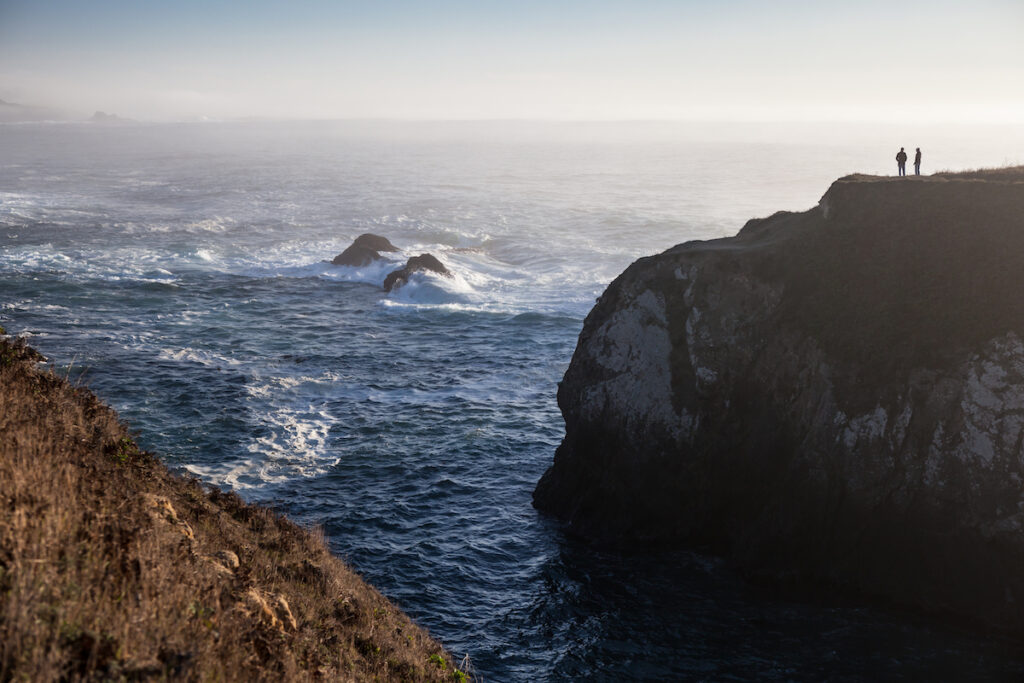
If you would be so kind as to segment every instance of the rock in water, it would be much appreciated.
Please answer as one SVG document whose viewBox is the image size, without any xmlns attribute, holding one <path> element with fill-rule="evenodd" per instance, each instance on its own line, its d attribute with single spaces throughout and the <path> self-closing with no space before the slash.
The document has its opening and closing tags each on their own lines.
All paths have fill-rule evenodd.
<svg viewBox="0 0 1024 683">
<path fill-rule="evenodd" d="M 565 437 L 534 493 L 535 506 L 565 520 L 572 532 L 602 541 L 695 544 L 729 556 L 754 574 L 827 583 L 931 610 L 952 613 L 1024 634 L 1024 307 L 1020 286 L 1024 265 L 1024 168 L 899 180 L 852 175 L 833 184 L 816 208 L 803 213 L 782 213 L 748 223 L 736 237 L 681 245 L 635 262 L 609 286 L 587 318 L 557 398 L 566 423 Z"/>
<path fill-rule="evenodd" d="M 357 237 L 349 247 L 332 260 L 332 264 L 357 267 L 362 267 L 382 258 L 378 252 L 393 252 L 400 251 L 387 238 L 369 233 L 364 233 Z"/>
<path fill-rule="evenodd" d="M 451 272 L 433 255 L 428 253 L 411 257 L 403 268 L 393 271 L 386 276 L 383 286 L 386 291 L 390 291 L 407 283 L 408 279 L 412 273 L 419 271 L 435 272 L 451 278 Z"/>
<path fill-rule="evenodd" d="M 431 254 L 427 253 L 418 256 L 414 256 L 409 259 L 405 267 L 409 272 L 424 271 L 434 272 L 442 275 L 449 276 L 451 275 L 450 271 L 435 257 Z"/>
<path fill-rule="evenodd" d="M 363 233 L 354 240 L 353 245 L 362 247 L 380 252 L 396 252 L 400 250 L 396 247 L 385 237 L 369 233 Z"/>
<path fill-rule="evenodd" d="M 332 260 L 332 265 L 338 265 L 358 267 L 362 267 L 382 258 L 377 251 L 354 244 L 352 244 Z"/>
</svg>

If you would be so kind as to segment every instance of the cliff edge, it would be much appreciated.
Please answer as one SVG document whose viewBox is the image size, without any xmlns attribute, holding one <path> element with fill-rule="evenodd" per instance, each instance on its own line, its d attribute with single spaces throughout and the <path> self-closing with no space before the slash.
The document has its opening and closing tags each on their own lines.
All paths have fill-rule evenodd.
<svg viewBox="0 0 1024 683">
<path fill-rule="evenodd" d="M 352 680 L 466 681 L 439 644 L 329 552 L 321 536 L 302 529 L 276 513 L 169 472 L 153 455 L 140 451 L 114 412 L 89 392 L 37 367 L 40 355 L 22 343 L 0 336 L 0 679 L 43 681 L 74 680 L 158 680 L 233 681 Z"/>
<path fill-rule="evenodd" d="M 1024 412 L 1024 301 L 1019 288 L 1024 270 L 1024 167 L 910 178 L 851 176 L 836 181 L 814 209 L 750 221 L 735 237 L 684 244 L 634 263 L 608 287 L 588 317 L 557 397 L 567 426 L 564 439 L 534 494 L 535 506 L 566 521 L 571 532 L 604 541 L 689 544 L 725 554 L 755 574 L 831 584 L 939 612 L 956 614 L 1024 634 Z"/>
</svg>

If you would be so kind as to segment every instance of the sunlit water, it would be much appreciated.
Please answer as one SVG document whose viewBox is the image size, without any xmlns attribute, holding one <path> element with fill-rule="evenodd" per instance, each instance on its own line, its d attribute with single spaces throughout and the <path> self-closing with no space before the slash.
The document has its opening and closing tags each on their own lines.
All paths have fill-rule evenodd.
<svg viewBox="0 0 1024 683">
<path fill-rule="evenodd" d="M 715 131 L 616 126 L 253 124 L 0 126 L 0 324 L 28 338 L 74 380 L 79 377 L 119 410 L 145 446 L 208 482 L 276 506 L 306 524 L 323 525 L 333 549 L 488 680 L 641 679 L 833 680 L 1011 678 L 1024 674 L 1024 663 L 1007 643 L 864 605 L 774 595 L 746 585 L 721 561 L 688 553 L 611 554 L 574 542 L 530 507 L 531 490 L 549 463 L 564 429 L 554 396 L 586 314 L 606 284 L 636 258 L 687 240 L 733 234 L 749 217 L 812 207 L 834 178 L 855 171 L 890 173 L 895 147 L 870 135 L 834 141 L 767 143 L 778 131 L 749 129 L 727 141 Z M 362 231 L 385 235 L 404 250 L 391 263 L 357 270 L 328 263 Z M 939 157 L 947 168 L 1005 163 L 1005 139 L 982 144 L 965 133 L 934 153 L 935 133 L 925 158 Z M 379 288 L 387 272 L 421 251 L 434 253 L 456 273 L 452 280 L 422 275 L 392 295 Z"/>
</svg>

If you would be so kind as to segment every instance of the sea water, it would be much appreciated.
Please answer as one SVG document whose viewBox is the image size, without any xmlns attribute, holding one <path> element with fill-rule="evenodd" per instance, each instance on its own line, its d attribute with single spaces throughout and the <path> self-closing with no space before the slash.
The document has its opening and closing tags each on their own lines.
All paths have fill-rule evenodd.
<svg viewBox="0 0 1024 683">
<path fill-rule="evenodd" d="M 0 125 L 0 323 L 45 353 L 59 372 L 86 384 L 120 412 L 144 447 L 160 454 L 169 465 L 324 529 L 332 549 L 489 681 L 673 679 L 833 680 L 1011 678 L 1024 674 L 1024 657 L 998 638 L 962 632 L 918 616 L 833 598 L 780 595 L 746 584 L 721 560 L 687 552 L 608 552 L 576 541 L 531 507 L 531 491 L 551 461 L 564 427 L 554 397 L 586 315 L 605 286 L 632 261 L 684 241 L 733 235 L 749 218 L 812 207 L 835 178 L 852 172 L 893 173 L 898 145 L 925 147 L 925 168 L 959 168 L 1009 163 L 1005 131 L 895 129 L 644 124 L 324 123 Z M 329 261 L 364 231 L 386 236 L 402 251 L 365 268 L 335 267 Z M 455 276 L 420 274 L 391 294 L 380 288 L 386 274 L 418 253 L 433 253 Z"/>
</svg>

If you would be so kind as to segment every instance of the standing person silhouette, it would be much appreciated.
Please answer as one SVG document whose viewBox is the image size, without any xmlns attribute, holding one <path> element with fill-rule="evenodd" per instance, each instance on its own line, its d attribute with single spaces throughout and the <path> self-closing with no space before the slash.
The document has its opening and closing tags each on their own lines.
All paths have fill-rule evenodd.
<svg viewBox="0 0 1024 683">
<path fill-rule="evenodd" d="M 903 147 L 901 147 L 900 150 L 896 156 L 896 160 L 898 164 L 898 176 L 906 176 L 906 168 L 905 168 L 908 157 Z"/>
<path fill-rule="evenodd" d="M 915 175 L 920 175 L 920 169 L 922 157 L 922 153 L 920 148 L 916 148 L 916 151 L 914 161 Z"/>
</svg>

